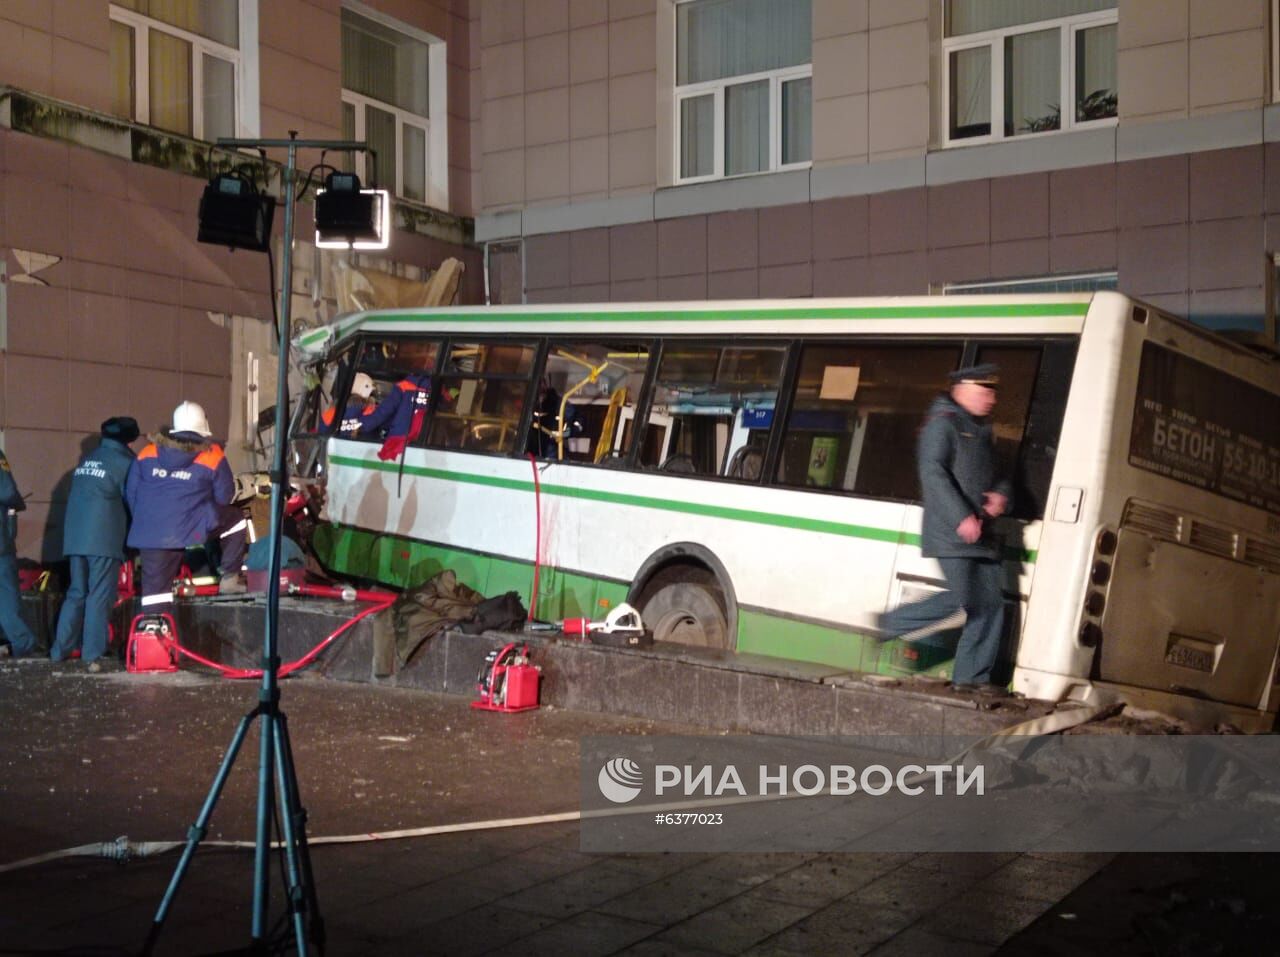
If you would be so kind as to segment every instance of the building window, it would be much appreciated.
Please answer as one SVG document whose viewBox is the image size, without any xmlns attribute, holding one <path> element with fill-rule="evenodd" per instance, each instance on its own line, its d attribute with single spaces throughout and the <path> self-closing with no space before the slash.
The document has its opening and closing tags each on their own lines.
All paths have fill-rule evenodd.
<svg viewBox="0 0 1280 957">
<path fill-rule="evenodd" d="M 391 189 L 402 198 L 443 208 L 447 205 L 447 161 L 444 110 L 444 44 L 433 37 L 392 22 L 363 6 L 360 10 L 344 8 L 341 13 L 342 45 L 342 117 L 344 138 L 367 142 L 375 154 L 354 157 L 355 169 L 367 185 L 372 183 Z"/>
<path fill-rule="evenodd" d="M 944 77 L 947 145 L 969 145 L 1020 136 L 1114 124 L 1118 113 L 1116 58 L 1117 14 L 1114 0 L 944 0 Z"/>
<path fill-rule="evenodd" d="M 239 48 L 240 0 L 121 0 L 110 5 L 110 61 L 113 113 L 175 133 L 206 140 L 237 135 L 237 92 L 240 87 L 241 56 Z"/>
<path fill-rule="evenodd" d="M 675 165 L 677 181 L 682 183 L 806 166 L 811 162 L 811 111 L 812 39 L 810 0 L 681 0 L 676 9 L 676 108 Z"/>
</svg>

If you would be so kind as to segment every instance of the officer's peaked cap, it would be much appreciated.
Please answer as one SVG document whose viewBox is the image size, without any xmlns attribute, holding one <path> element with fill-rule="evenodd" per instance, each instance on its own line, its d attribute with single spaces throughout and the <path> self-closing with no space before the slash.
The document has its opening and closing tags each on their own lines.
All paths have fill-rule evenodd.
<svg viewBox="0 0 1280 957">
<path fill-rule="evenodd" d="M 954 384 L 969 382 L 986 386 L 995 386 L 999 384 L 999 366 L 993 363 L 983 363 L 955 370 L 949 374 L 950 381 Z"/>
</svg>

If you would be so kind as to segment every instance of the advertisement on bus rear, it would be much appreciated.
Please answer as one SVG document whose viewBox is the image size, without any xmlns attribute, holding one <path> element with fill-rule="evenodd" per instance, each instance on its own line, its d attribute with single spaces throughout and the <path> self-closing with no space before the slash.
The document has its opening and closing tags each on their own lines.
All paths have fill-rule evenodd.
<svg viewBox="0 0 1280 957">
<path fill-rule="evenodd" d="M 1144 344 L 1130 444 L 1130 464 L 1280 515 L 1280 398 L 1205 364 L 1149 342 Z"/>
</svg>

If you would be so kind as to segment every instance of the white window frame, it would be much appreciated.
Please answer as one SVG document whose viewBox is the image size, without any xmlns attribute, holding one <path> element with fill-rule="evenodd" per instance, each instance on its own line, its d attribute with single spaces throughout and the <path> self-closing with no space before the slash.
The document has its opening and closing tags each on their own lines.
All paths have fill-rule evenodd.
<svg viewBox="0 0 1280 957">
<path fill-rule="evenodd" d="M 1022 24 L 989 31 L 944 38 L 942 42 L 942 134 L 944 147 L 961 147 L 1050 136 L 1074 130 L 1102 128 L 1118 124 L 1118 116 L 1086 121 L 1076 121 L 1075 114 L 1076 62 L 1074 41 L 1079 31 L 1118 23 L 1118 8 Z M 1060 129 L 1004 136 L 1004 42 L 1007 37 L 1050 30 L 1059 30 L 1059 110 Z M 954 52 L 988 47 L 991 66 L 990 110 L 991 134 L 951 139 L 951 57 Z M 947 0 L 942 0 L 944 22 Z"/>
<path fill-rule="evenodd" d="M 800 79 L 812 79 L 812 61 L 805 64 L 769 71 L 738 75 L 674 87 L 674 124 L 672 166 L 675 184 L 683 185 L 810 168 L 813 160 L 782 164 L 782 87 L 784 83 Z M 725 175 L 725 91 L 729 87 L 762 81 L 769 80 L 769 161 L 767 169 L 748 173 Z M 685 100 L 710 94 L 714 96 L 713 172 L 709 175 L 685 177 L 681 176 L 681 108 Z M 678 47 L 678 36 L 672 34 L 673 51 Z M 812 155 L 812 123 L 810 151 Z M 683 4 L 692 0 L 678 0 Z"/>
<path fill-rule="evenodd" d="M 447 70 L 447 45 L 443 40 L 386 15 L 357 0 L 344 0 L 342 7 L 360 16 L 378 23 L 428 47 L 428 117 L 423 117 L 380 100 L 342 88 L 341 101 L 354 107 L 354 139 L 364 142 L 366 130 L 366 107 L 370 106 L 396 116 L 395 156 L 396 182 L 392 184 L 379 180 L 378 186 L 390 189 L 398 200 L 413 203 L 423 202 L 433 208 L 448 211 Z M 405 124 L 424 130 L 426 145 L 424 179 L 426 195 L 425 200 L 405 200 L 403 194 L 403 141 Z M 357 152 L 354 156 L 354 170 L 367 186 L 372 180 L 365 154 Z"/>
<path fill-rule="evenodd" d="M 130 27 L 133 31 L 134 77 L 134 114 L 130 119 L 150 126 L 149 41 L 148 32 L 154 30 L 187 42 L 192 48 L 191 80 L 192 86 L 192 138 L 200 140 L 208 139 L 204 134 L 202 57 L 206 55 L 232 63 L 234 89 L 233 100 L 235 136 L 256 135 L 256 121 L 249 130 L 247 119 L 258 115 L 257 107 L 246 108 L 245 98 L 247 89 L 244 58 L 240 49 L 231 47 L 129 9 L 109 4 L 109 19 Z M 243 25 L 249 18 L 256 26 L 257 0 L 240 0 L 238 22 Z M 241 25 L 237 42 L 244 43 L 246 31 Z"/>
</svg>

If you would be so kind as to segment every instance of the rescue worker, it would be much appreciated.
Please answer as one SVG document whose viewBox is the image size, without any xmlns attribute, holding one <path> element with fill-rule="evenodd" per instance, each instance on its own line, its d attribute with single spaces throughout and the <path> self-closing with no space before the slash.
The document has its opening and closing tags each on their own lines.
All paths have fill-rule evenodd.
<svg viewBox="0 0 1280 957">
<path fill-rule="evenodd" d="M 402 455 L 406 446 L 418 438 L 430 402 L 431 376 L 426 373 L 408 373 L 382 400 L 373 411 L 363 418 L 360 428 L 362 433 L 372 434 L 385 426 L 386 432 L 383 444 L 378 453 L 378 457 L 385 461 L 394 459 Z"/>
<path fill-rule="evenodd" d="M 140 550 L 142 570 L 142 612 L 170 611 L 173 582 L 181 567 L 185 548 L 217 538 L 221 554 L 220 594 L 239 594 L 247 590 L 240 568 L 245 555 L 247 520 L 241 510 L 231 505 L 237 487 L 221 446 L 210 440 L 211 432 L 204 409 L 194 402 L 184 401 L 174 410 L 171 429 L 156 433 L 131 466 L 124 492 L 132 517 L 127 544 Z"/>
<path fill-rule="evenodd" d="M 554 387 L 544 381 L 539 388 L 539 398 L 533 412 L 530 430 L 526 445 L 526 451 L 540 458 L 558 458 L 560 446 L 558 440 L 562 396 Z M 565 440 L 582 435 L 585 429 L 578 417 L 577 408 L 571 403 L 565 403 L 564 418 Z"/>
<path fill-rule="evenodd" d="M 19 491 L 4 453 L 0 450 L 0 636 L 6 643 L 0 645 L 0 657 L 19 657 L 30 653 L 37 643 L 34 635 L 21 617 L 15 538 L 16 512 L 25 510 L 25 502 Z"/>
<path fill-rule="evenodd" d="M 100 429 L 101 440 L 98 446 L 81 459 L 73 474 L 64 527 L 63 552 L 70 564 L 71 580 L 59 615 L 55 640 L 49 657 L 56 662 L 67 658 L 79 645 L 82 659 L 94 672 L 101 669 L 98 660 L 107 652 L 110 613 L 117 596 L 117 582 L 124 551 L 128 519 L 124 501 L 125 483 L 135 457 L 130 445 L 140 436 L 137 421 L 130 417 L 113 417 L 103 422 Z"/>
<path fill-rule="evenodd" d="M 989 417 L 996 404 L 999 369 L 991 363 L 959 369 L 950 374 L 951 390 L 933 401 L 918 439 L 918 470 L 923 496 L 922 555 L 937 558 L 950 589 L 889 611 L 880 618 L 881 639 L 900 637 L 910 641 L 964 623 L 953 663 L 953 684 L 956 689 L 1000 696 L 1008 692 L 991 681 L 1004 623 L 1003 572 L 998 543 L 991 535 L 991 521 L 1008 510 L 1010 483 L 997 477 L 993 427 Z"/>
<path fill-rule="evenodd" d="M 372 377 L 360 371 L 354 377 L 351 391 L 342 414 L 339 419 L 337 405 L 331 406 L 322 413 L 321 418 L 326 434 L 335 434 L 341 438 L 352 438 L 360 431 L 365 419 L 377 408 L 371 401 L 375 386 Z"/>
</svg>

